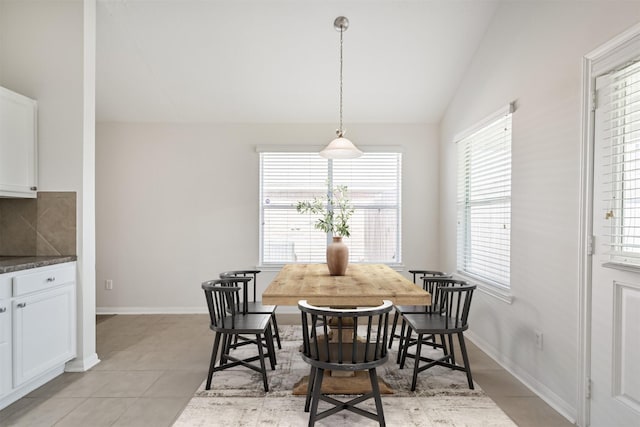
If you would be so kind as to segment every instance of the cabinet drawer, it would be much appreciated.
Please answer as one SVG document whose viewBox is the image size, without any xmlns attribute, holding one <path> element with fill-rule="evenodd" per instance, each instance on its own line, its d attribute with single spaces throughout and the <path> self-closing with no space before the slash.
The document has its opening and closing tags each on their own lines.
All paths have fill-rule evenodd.
<svg viewBox="0 0 640 427">
<path fill-rule="evenodd" d="M 75 281 L 75 263 L 74 265 L 59 267 L 43 267 L 42 271 L 17 276 L 12 278 L 13 296 L 15 297 L 51 288 Z"/>
</svg>

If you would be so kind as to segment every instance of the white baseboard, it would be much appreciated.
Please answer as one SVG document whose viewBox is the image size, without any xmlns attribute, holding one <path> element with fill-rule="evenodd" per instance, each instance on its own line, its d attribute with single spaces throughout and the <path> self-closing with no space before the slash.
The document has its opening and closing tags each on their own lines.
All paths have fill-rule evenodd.
<svg viewBox="0 0 640 427">
<path fill-rule="evenodd" d="M 96 307 L 96 315 L 127 314 L 131 315 L 142 314 L 208 314 L 208 311 L 206 307 Z M 300 313 L 297 307 L 282 306 L 278 306 L 277 312 L 280 314 L 299 314 Z"/>
<path fill-rule="evenodd" d="M 574 424 L 576 423 L 577 413 L 577 408 L 572 406 L 546 386 L 523 370 L 511 360 L 501 355 L 497 350 L 471 331 L 467 329 L 464 336 L 493 359 L 506 370 L 515 377 L 534 393 L 569 421 Z"/>
<path fill-rule="evenodd" d="M 100 315 L 121 314 L 127 314 L 131 315 L 140 314 L 207 314 L 208 312 L 207 307 L 96 307 L 96 314 Z"/>
<path fill-rule="evenodd" d="M 99 363 L 100 363 L 100 359 L 98 357 L 96 352 L 91 355 L 83 359 L 74 359 L 69 362 L 65 365 L 65 372 L 84 372 L 90 369 Z"/>
</svg>

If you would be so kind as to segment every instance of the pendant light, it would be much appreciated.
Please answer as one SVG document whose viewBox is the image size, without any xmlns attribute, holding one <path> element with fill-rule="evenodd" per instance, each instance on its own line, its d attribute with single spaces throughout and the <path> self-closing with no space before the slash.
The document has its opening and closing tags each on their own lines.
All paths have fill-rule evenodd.
<svg viewBox="0 0 640 427">
<path fill-rule="evenodd" d="M 329 159 L 350 159 L 360 157 L 363 153 L 349 140 L 344 137 L 345 131 L 342 124 L 343 102 L 342 103 L 343 89 L 343 34 L 347 29 L 349 25 L 348 19 L 343 16 L 339 16 L 334 21 L 334 28 L 340 32 L 340 80 L 339 103 L 340 108 L 339 113 L 339 128 L 336 132 L 337 138 L 330 142 L 319 154 L 323 157 Z"/>
</svg>

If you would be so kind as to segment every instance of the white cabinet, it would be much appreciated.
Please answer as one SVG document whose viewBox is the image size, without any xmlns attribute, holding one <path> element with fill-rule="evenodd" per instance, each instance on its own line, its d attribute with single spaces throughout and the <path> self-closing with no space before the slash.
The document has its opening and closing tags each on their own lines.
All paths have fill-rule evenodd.
<svg viewBox="0 0 640 427">
<path fill-rule="evenodd" d="M 23 297 L 14 299 L 12 303 L 13 315 L 13 387 L 18 387 L 53 367 L 63 364 L 75 356 L 75 284 L 69 284 L 47 291 L 39 292 Z"/>
<path fill-rule="evenodd" d="M 66 362 L 76 357 L 76 292 L 75 288 L 76 262 L 71 262 L 10 273 L 0 274 L 0 335 L 0 410 L 4 407 L 62 373 Z"/>
<path fill-rule="evenodd" d="M 11 347 L 11 308 L 9 299 L 4 299 L 0 298 L 0 397 L 1 397 L 8 393 L 12 387 L 12 370 Z"/>
<path fill-rule="evenodd" d="M 37 102 L 0 86 L 0 196 L 9 197 L 18 197 L 35 198 L 37 187 Z"/>
</svg>

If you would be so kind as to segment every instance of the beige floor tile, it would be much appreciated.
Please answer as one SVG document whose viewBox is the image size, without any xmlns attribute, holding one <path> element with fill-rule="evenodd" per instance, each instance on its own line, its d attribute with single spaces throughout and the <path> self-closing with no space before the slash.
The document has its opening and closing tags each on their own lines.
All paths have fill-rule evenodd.
<svg viewBox="0 0 640 427">
<path fill-rule="evenodd" d="M 165 426 L 170 427 L 187 404 L 192 396 L 177 398 L 140 398 L 135 401 L 116 422 L 113 426 L 124 427 L 161 427 Z"/>
<path fill-rule="evenodd" d="M 547 404 L 537 397 L 497 397 L 493 399 L 501 408 L 507 414 L 521 427 L 569 427 L 574 425 L 554 410 Z"/>
<path fill-rule="evenodd" d="M 38 402 L 42 399 L 35 399 L 26 397 L 16 401 L 8 406 L 2 410 L 0 410 L 0 423 L 1 423 L 10 417 L 14 412 L 22 410 L 26 410 L 23 408 L 33 407 Z"/>
<path fill-rule="evenodd" d="M 96 350 L 99 354 L 105 351 L 109 351 L 126 350 L 139 343 L 141 338 L 140 337 L 146 332 L 140 332 L 139 334 L 110 336 L 100 339 L 96 346 Z"/>
<path fill-rule="evenodd" d="M 32 427 L 47 426 L 51 426 L 71 412 L 85 401 L 85 398 L 23 398 L 28 403 L 0 421 L 0 426 L 27 426 Z"/>
<path fill-rule="evenodd" d="M 482 370 L 473 372 L 473 378 L 488 395 L 493 399 L 497 397 L 509 396 L 510 397 L 534 397 L 535 394 L 506 371 L 502 370 Z M 473 369 L 473 362 L 471 362 L 472 366 Z"/>
<path fill-rule="evenodd" d="M 63 378 L 49 390 L 45 388 L 44 392 L 50 395 L 58 398 L 65 397 L 89 397 L 102 388 L 110 379 L 110 374 L 91 370 L 82 374 L 73 374 L 67 373 L 63 374 Z"/>
<path fill-rule="evenodd" d="M 138 398 L 87 398 L 84 402 L 63 418 L 56 424 L 56 427 L 95 427 L 110 426 L 114 424 L 136 400 Z"/>
<path fill-rule="evenodd" d="M 500 365 L 487 355 L 484 353 L 476 353 L 474 354 L 469 354 L 469 357 L 472 373 L 475 377 L 475 372 L 484 371 L 498 370 L 499 371 L 504 369 Z"/>
<path fill-rule="evenodd" d="M 69 373 L 65 374 L 63 373 L 52 380 L 31 392 L 25 397 L 50 397 L 58 393 L 61 389 L 65 387 L 69 384 L 82 378 L 85 375 L 82 373 Z"/>
<path fill-rule="evenodd" d="M 206 369 L 199 372 L 167 371 L 160 376 L 142 396 L 146 397 L 192 397 L 198 387 L 206 377 L 207 373 Z"/>
<path fill-rule="evenodd" d="M 103 385 L 92 393 L 92 397 L 138 397 L 147 391 L 154 382 L 156 382 L 163 372 L 161 371 L 113 371 L 109 372 L 102 372 L 108 376 L 108 378 Z"/>
<path fill-rule="evenodd" d="M 141 353 L 131 350 L 117 350 L 108 352 L 98 353 L 101 360 L 101 362 L 93 368 L 93 370 L 100 371 L 134 370 L 135 367 L 139 365 L 139 361 L 142 356 Z"/>
</svg>

